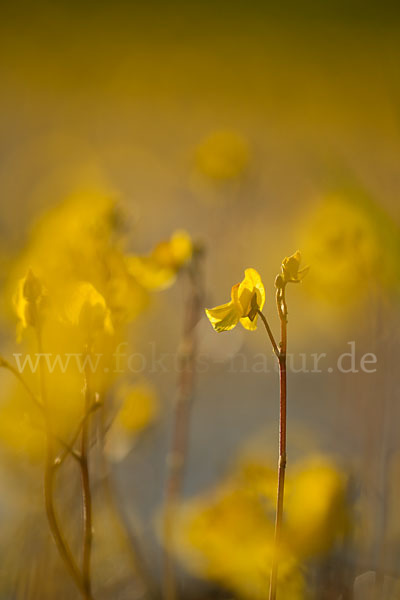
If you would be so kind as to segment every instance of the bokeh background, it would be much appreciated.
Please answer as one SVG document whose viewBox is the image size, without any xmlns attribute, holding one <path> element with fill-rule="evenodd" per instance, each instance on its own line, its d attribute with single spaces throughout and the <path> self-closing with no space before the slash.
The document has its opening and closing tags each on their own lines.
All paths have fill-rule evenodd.
<svg viewBox="0 0 400 600">
<path fill-rule="evenodd" d="M 0 108 L 0 254 L 5 306 L 12 303 L 8 285 L 9 272 L 28 242 L 34 223 L 50 209 L 71 196 L 89 198 L 95 212 L 101 197 L 114 198 L 123 215 L 123 235 L 129 252 L 145 253 L 177 229 L 184 229 L 204 247 L 205 307 L 228 301 L 231 286 L 242 279 L 246 266 L 259 269 L 267 290 L 266 314 L 277 333 L 273 283 L 283 257 L 299 248 L 311 272 L 303 284 L 289 289 L 289 349 L 300 367 L 298 354 L 327 353 L 319 371 L 289 373 L 289 475 L 304 461 L 329 461 L 346 479 L 346 508 L 351 516 L 345 542 L 316 552 L 305 598 L 345 598 L 358 576 L 365 587 L 356 598 L 399 598 L 400 526 L 397 504 L 400 477 L 398 383 L 400 246 L 400 146 L 399 11 L 396 3 L 342 2 L 266 3 L 222 2 L 123 2 L 12 2 L 3 5 L 0 26 L 1 83 Z M 216 334 L 204 316 L 196 330 L 204 368 L 197 373 L 192 409 L 190 442 L 183 495 L 188 501 L 221 484 L 239 456 L 253 454 L 276 466 L 278 402 L 276 373 L 264 331 Z M 162 551 L 158 524 L 178 373 L 169 361 L 180 345 L 186 288 L 179 278 L 174 287 L 153 296 L 149 308 L 136 319 L 129 340 L 131 349 L 146 356 L 146 368 L 140 373 L 158 392 L 158 416 L 112 467 L 118 503 L 130 528 L 138 529 L 143 551 L 156 586 L 160 581 Z M 42 540 L 36 515 L 41 506 L 25 501 L 34 488 L 31 460 L 2 449 L 1 548 L 5 559 L 0 570 L 4 598 L 54 597 L 40 574 L 62 571 L 51 543 Z M 233 594 L 255 597 L 228 575 L 201 577 L 181 559 L 178 571 L 182 595 Z M 340 373 L 335 362 L 354 340 L 358 367 L 365 352 L 377 355 L 376 373 Z M 99 589 L 99 597 L 131 598 L 131 583 L 111 550 L 104 560 L 113 578 L 113 593 Z M 11 316 L 4 307 L 3 354 L 18 352 Z M 267 374 L 253 367 L 260 353 L 267 353 L 272 368 Z M 167 369 L 149 367 L 153 354 L 167 355 Z M 333 507 L 328 519 L 332 524 L 342 509 Z M 304 501 L 304 515 L 312 508 L 312 498 Z M 9 377 L 4 375 L 4 395 L 9 394 Z M 75 597 L 65 581 L 65 598 Z"/>
</svg>

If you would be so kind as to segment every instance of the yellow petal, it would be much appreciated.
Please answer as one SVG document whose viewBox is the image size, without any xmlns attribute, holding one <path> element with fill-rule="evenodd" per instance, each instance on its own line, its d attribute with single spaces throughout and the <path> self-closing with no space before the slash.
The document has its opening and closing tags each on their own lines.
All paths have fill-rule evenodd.
<svg viewBox="0 0 400 600">
<path fill-rule="evenodd" d="M 157 395 L 155 390 L 148 382 L 144 381 L 132 386 L 124 386 L 117 392 L 122 401 L 120 410 L 116 418 L 116 424 L 129 433 L 135 434 L 141 431 L 151 424 L 155 419 L 159 411 Z"/>
<path fill-rule="evenodd" d="M 307 266 L 302 269 L 298 271 L 298 280 L 301 281 L 308 273 L 311 267 Z"/>
<path fill-rule="evenodd" d="M 81 282 L 74 288 L 70 297 L 67 303 L 65 311 L 67 319 L 71 324 L 81 327 L 87 332 L 92 334 L 101 331 L 111 334 L 113 333 L 113 328 L 109 311 L 104 298 L 90 282 Z"/>
<path fill-rule="evenodd" d="M 233 329 L 238 323 L 240 316 L 240 311 L 236 302 L 232 301 L 230 302 L 211 309 L 205 309 L 208 318 L 214 329 L 218 332 L 227 331 Z"/>
<path fill-rule="evenodd" d="M 163 265 L 160 260 L 155 260 L 151 257 L 130 256 L 127 261 L 129 273 L 135 278 L 138 283 L 148 290 L 160 290 L 165 289 L 172 285 L 176 278 L 176 272 L 172 267 Z"/>
<path fill-rule="evenodd" d="M 44 304 L 45 290 L 41 282 L 33 273 L 30 268 L 25 277 L 18 281 L 16 292 L 14 293 L 13 300 L 14 309 L 19 321 L 17 329 L 17 340 L 20 341 L 23 330 L 29 326 L 35 327 L 38 326 Z"/>
<path fill-rule="evenodd" d="M 250 331 L 253 331 L 257 329 L 257 327 L 258 315 L 257 314 L 253 320 L 251 320 L 247 317 L 242 318 L 241 317 L 240 322 L 244 328 Z"/>
<path fill-rule="evenodd" d="M 265 302 L 265 289 L 260 276 L 256 270 L 252 268 L 245 269 L 245 277 L 239 286 L 238 293 L 239 300 L 242 307 L 242 316 L 246 317 L 250 310 L 253 296 L 256 292 L 257 300 L 258 309 L 262 310 Z"/>
<path fill-rule="evenodd" d="M 25 297 L 23 292 L 24 286 L 24 279 L 20 279 L 18 283 L 16 291 L 13 297 L 13 303 L 15 312 L 21 322 L 22 328 L 26 328 L 28 325 L 26 312 L 26 308 L 28 303 Z"/>
<path fill-rule="evenodd" d="M 302 280 L 307 273 L 310 267 L 306 267 L 300 270 L 299 269 L 300 264 L 301 260 L 301 253 L 297 250 L 294 254 L 289 257 L 285 257 L 282 263 L 282 272 L 285 283 L 292 282 L 296 283 Z"/>
<path fill-rule="evenodd" d="M 176 267 L 182 266 L 186 262 L 192 257 L 193 246 L 191 238 L 187 232 L 183 230 L 178 230 L 173 233 L 170 242 L 171 252 L 173 256 Z"/>
</svg>

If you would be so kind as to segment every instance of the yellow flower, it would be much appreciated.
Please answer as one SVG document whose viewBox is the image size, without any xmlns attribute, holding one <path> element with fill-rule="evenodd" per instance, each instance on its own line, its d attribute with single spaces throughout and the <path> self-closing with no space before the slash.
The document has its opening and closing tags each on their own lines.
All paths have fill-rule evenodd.
<svg viewBox="0 0 400 600">
<path fill-rule="evenodd" d="M 286 524 L 287 536 L 293 549 L 304 556 L 317 556 L 329 551 L 348 531 L 350 523 L 348 506 L 346 501 L 347 479 L 334 463 L 322 456 L 316 456 L 310 458 L 306 463 L 297 468 L 290 481 L 285 500 Z"/>
<path fill-rule="evenodd" d="M 301 256 L 300 251 L 297 250 L 294 254 L 289 257 L 285 257 L 283 261 L 281 266 L 282 274 L 280 277 L 282 278 L 284 283 L 290 283 L 288 282 L 299 283 L 305 276 L 309 270 L 308 266 L 302 269 L 300 269 Z"/>
<path fill-rule="evenodd" d="M 13 298 L 14 309 L 19 319 L 17 334 L 19 340 L 23 330 L 30 326 L 35 327 L 39 326 L 45 294 L 45 289 L 41 282 L 33 273 L 30 268 L 25 277 L 19 280 L 16 291 Z"/>
<path fill-rule="evenodd" d="M 276 479 L 273 467 L 252 460 L 249 468 L 243 463 L 214 489 L 183 503 L 180 508 L 174 533 L 175 537 L 174 549 L 178 557 L 191 573 L 209 580 L 221 583 L 241 598 L 248 600 L 263 600 L 268 598 L 269 577 L 274 548 L 274 512 L 276 488 Z M 304 580 L 299 560 L 286 545 L 282 544 L 280 555 L 279 588 L 279 598 L 287 600 L 304 600 Z M 263 486 L 266 481 L 268 489 L 268 496 Z"/>
<path fill-rule="evenodd" d="M 260 276 L 258 272 L 252 268 L 245 269 L 245 277 L 242 282 L 233 286 L 231 292 L 231 302 L 210 309 L 206 309 L 206 314 L 214 329 L 218 332 L 227 331 L 232 329 L 240 322 L 247 330 L 255 330 L 257 326 L 257 311 L 263 308 L 265 301 L 265 289 Z"/>
<path fill-rule="evenodd" d="M 170 240 L 163 241 L 156 245 L 149 256 L 131 256 L 128 260 L 128 267 L 129 271 L 142 286 L 151 290 L 157 290 L 164 289 L 172 285 L 179 270 L 190 260 L 193 250 L 193 243 L 188 233 L 182 230 L 178 230 L 171 236 Z"/>
<path fill-rule="evenodd" d="M 104 298 L 95 288 L 90 282 L 81 282 L 72 290 L 65 308 L 65 313 L 67 322 L 80 328 L 90 337 L 98 333 L 103 332 L 113 334 L 113 326 L 111 320 L 110 312 L 107 306 Z"/>
<path fill-rule="evenodd" d="M 188 233 L 183 230 L 178 230 L 174 232 L 169 241 L 162 241 L 155 247 L 152 253 L 153 259 L 163 266 L 175 269 L 178 269 L 190 259 L 192 254 L 192 242 Z"/>
<path fill-rule="evenodd" d="M 348 310 L 349 304 L 355 305 L 379 289 L 386 292 L 399 291 L 400 273 L 400 237 L 398 224 L 381 206 L 362 192 L 350 189 L 337 194 L 330 194 L 320 201 L 305 218 L 300 228 L 301 233 L 300 244 L 312 264 L 312 275 L 306 290 L 319 300 L 331 306 Z"/>
<path fill-rule="evenodd" d="M 275 467 L 257 456 L 242 456 L 232 472 L 212 490 L 184 502 L 180 506 L 176 523 L 174 549 L 178 558 L 194 575 L 221 583 L 241 598 L 247 600 L 262 600 L 268 598 L 268 582 L 274 549 L 274 529 L 276 490 Z M 296 600 L 309 598 L 306 587 L 306 568 L 310 558 L 326 556 L 348 532 L 347 477 L 325 457 L 311 456 L 288 472 L 285 503 L 285 523 L 282 533 L 278 582 L 278 598 Z"/>
<path fill-rule="evenodd" d="M 41 215 L 35 223 L 26 246 L 8 270 L 5 295 L 11 296 L 17 284 L 18 279 L 30 266 L 35 273 L 39 273 L 46 283 L 46 296 L 51 314 L 46 314 L 46 318 L 57 317 L 63 311 L 65 300 L 73 286 L 82 281 L 90 282 L 104 297 L 111 312 L 114 327 L 120 331 L 129 322 L 136 318 L 145 308 L 148 298 L 148 291 L 129 273 L 124 248 L 125 239 L 119 226 L 121 219 L 118 206 L 112 198 L 95 193 L 85 192 L 69 197 Z"/>
<path fill-rule="evenodd" d="M 116 424 L 128 433 L 135 434 L 141 431 L 147 427 L 156 419 L 159 410 L 156 391 L 148 382 L 144 381 L 133 386 L 124 387 L 119 391 L 119 395 L 122 399 L 122 405 L 116 418 Z"/>
</svg>

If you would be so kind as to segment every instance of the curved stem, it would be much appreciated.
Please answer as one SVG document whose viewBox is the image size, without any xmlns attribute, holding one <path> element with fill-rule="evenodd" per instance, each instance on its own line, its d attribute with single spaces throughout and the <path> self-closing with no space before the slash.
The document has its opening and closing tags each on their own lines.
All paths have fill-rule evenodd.
<svg viewBox="0 0 400 600">
<path fill-rule="evenodd" d="M 262 312 L 258 309 L 257 310 L 258 314 L 262 320 L 270 340 L 273 347 L 274 352 L 279 359 L 280 353 L 279 349 L 277 345 L 271 329 L 266 318 Z"/>
<path fill-rule="evenodd" d="M 50 529 L 60 555 L 65 564 L 67 569 L 81 593 L 85 598 L 85 591 L 80 572 L 67 542 L 61 530 L 55 510 L 53 497 L 54 493 L 55 472 L 53 462 L 53 454 L 51 449 L 48 445 L 44 482 L 46 514 Z"/>
<path fill-rule="evenodd" d="M 53 445 L 54 439 L 46 392 L 45 375 L 43 361 L 40 361 L 39 368 L 41 399 L 41 403 L 44 412 L 46 435 L 46 455 L 44 479 L 44 488 L 46 515 L 52 535 L 60 555 L 67 569 L 81 593 L 85 592 L 80 572 L 68 543 L 63 534 L 59 524 L 54 505 L 54 479 L 55 475 L 54 456 L 54 450 Z M 38 351 L 42 355 L 42 338 L 40 329 L 38 327 L 37 334 Z"/>
<path fill-rule="evenodd" d="M 68 455 L 71 455 L 74 459 L 81 460 L 81 455 L 74 450 L 74 446 L 81 432 L 85 422 L 89 419 L 92 413 L 99 409 L 102 405 L 98 402 L 96 402 L 91 404 L 88 410 L 84 415 L 81 420 L 70 442 L 66 444 L 63 440 L 59 440 L 64 447 L 64 451 L 56 460 L 56 466 L 60 467 Z"/>
<path fill-rule="evenodd" d="M 31 398 L 35 405 L 42 411 L 44 409 L 42 401 L 36 396 L 18 370 L 14 367 L 6 360 L 2 357 L 0 357 L 0 366 L 8 370 L 15 376 L 25 389 L 28 394 Z"/>
<path fill-rule="evenodd" d="M 89 444 L 90 422 L 87 417 L 91 411 L 91 395 L 89 383 L 89 371 L 85 365 L 84 378 L 85 378 L 84 389 L 84 395 L 85 399 L 84 414 L 82 421 L 81 434 L 81 455 L 79 463 L 81 472 L 82 488 L 83 532 L 82 576 L 85 593 L 85 598 L 91 599 L 91 561 L 92 539 L 92 502 L 89 472 Z"/>
<path fill-rule="evenodd" d="M 286 440 L 287 434 L 286 430 L 287 412 L 287 378 L 286 367 L 287 345 L 287 309 L 285 295 L 285 287 L 277 289 L 276 297 L 278 313 L 280 318 L 281 326 L 281 336 L 279 357 L 280 387 L 280 406 L 279 429 L 279 449 L 277 498 L 275 528 L 273 557 L 271 571 L 269 595 L 269 600 L 275 600 L 277 592 L 277 584 L 279 560 L 279 551 L 280 547 L 282 526 L 286 460 Z"/>
<path fill-rule="evenodd" d="M 74 444 L 79 436 L 82 426 L 82 422 L 81 422 L 76 433 L 69 444 L 65 441 L 47 427 L 44 427 L 47 436 L 48 434 L 63 447 L 64 451 L 60 457 L 55 458 L 54 465 L 55 467 L 59 468 L 69 454 L 75 459 L 79 458 L 73 448 Z M 45 421 L 46 421 L 45 412 L 45 408 L 41 400 L 33 391 L 22 376 L 17 369 L 16 369 L 6 360 L 2 357 L 0 357 L 0 368 L 4 368 L 10 371 L 22 385 L 33 402 L 39 409 Z M 38 429 L 43 430 L 43 425 L 37 425 Z M 96 409 L 98 405 L 93 405 L 92 410 Z M 86 415 L 86 418 L 90 415 Z"/>
</svg>

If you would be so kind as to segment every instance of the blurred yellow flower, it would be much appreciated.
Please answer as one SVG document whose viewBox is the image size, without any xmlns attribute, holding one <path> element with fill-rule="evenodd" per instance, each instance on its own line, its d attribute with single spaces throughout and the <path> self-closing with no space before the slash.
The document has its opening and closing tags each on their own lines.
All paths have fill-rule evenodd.
<svg viewBox="0 0 400 600">
<path fill-rule="evenodd" d="M 40 324 L 42 316 L 41 314 L 46 294 L 45 289 L 42 283 L 33 273 L 30 268 L 25 277 L 19 280 L 13 299 L 14 308 L 19 321 L 17 328 L 17 337 L 20 341 L 22 331 L 29 326 L 38 327 Z"/>
<path fill-rule="evenodd" d="M 309 270 L 308 266 L 300 270 L 301 257 L 301 253 L 297 250 L 294 254 L 289 257 L 286 257 L 283 259 L 281 268 L 282 274 L 281 276 L 284 283 L 290 283 L 288 282 L 299 283 L 305 276 Z"/>
<path fill-rule="evenodd" d="M 65 309 L 65 313 L 67 320 L 70 324 L 78 327 L 90 338 L 99 333 L 105 332 L 109 334 L 113 334 L 113 326 L 111 320 L 110 311 L 107 306 L 104 298 L 95 288 L 90 282 L 81 282 L 74 287 L 67 301 Z"/>
<path fill-rule="evenodd" d="M 350 520 L 349 508 L 346 501 L 347 485 L 347 480 L 343 473 L 329 460 L 323 457 L 316 456 L 309 459 L 306 464 L 300 465 L 292 476 L 285 498 L 286 524 L 285 523 L 286 533 L 292 548 L 303 556 L 318 556 L 328 551 L 336 541 L 340 541 L 349 532 Z"/>
<path fill-rule="evenodd" d="M 195 157 L 198 170 L 204 175 L 212 180 L 223 181 L 234 179 L 242 175 L 248 165 L 250 157 L 250 153 L 248 145 L 245 139 L 238 134 L 232 131 L 218 131 L 208 136 L 197 148 Z"/>
<path fill-rule="evenodd" d="M 274 547 L 274 529 L 276 486 L 275 468 L 259 459 L 247 457 L 241 459 L 232 473 L 213 491 L 184 503 L 179 512 L 176 530 L 176 552 L 184 564 L 196 575 L 220 582 L 242 598 L 260 600 L 268 597 L 268 583 Z M 280 553 L 280 567 L 278 583 L 279 598 L 294 600 L 308 598 L 305 584 L 304 569 L 306 561 L 313 556 L 320 556 L 333 548 L 336 540 L 341 539 L 347 530 L 346 480 L 342 473 L 325 457 L 312 457 L 288 474 L 284 529 Z"/>
<path fill-rule="evenodd" d="M 146 305 L 148 293 L 128 270 L 127 258 L 123 250 L 117 207 L 114 199 L 107 196 L 85 193 L 70 197 L 41 215 L 32 229 L 28 243 L 10 271 L 7 285 L 10 290 L 15 288 L 18 275 L 31 267 L 45 281 L 52 313 L 56 316 L 63 311 L 66 297 L 72 287 L 83 281 L 90 282 L 104 298 L 110 311 L 114 326 L 126 323 L 136 317 Z"/>
<path fill-rule="evenodd" d="M 159 410 L 157 394 L 153 386 L 145 380 L 132 386 L 122 386 L 118 393 L 118 397 L 122 399 L 122 404 L 115 420 L 115 424 L 131 434 L 136 434 L 151 424 L 157 417 Z"/>
<path fill-rule="evenodd" d="M 104 398 L 115 379 L 113 351 L 119 342 L 126 339 L 126 325 L 142 311 L 148 302 L 149 293 L 130 272 L 115 199 L 95 193 L 82 193 L 68 198 L 41 214 L 32 228 L 25 247 L 9 266 L 4 294 L 0 299 L 9 311 L 9 299 L 14 291 L 14 309 L 18 317 L 18 333 L 29 326 L 38 324 L 38 317 L 46 311 L 43 320 L 43 356 L 40 362 L 46 366 L 46 395 L 53 428 L 59 438 L 67 442 L 74 434 L 82 416 L 82 388 L 83 370 L 86 364 L 91 369 L 91 387 Z M 34 336 L 26 336 L 24 351 L 20 356 L 24 379 L 34 391 L 38 387 L 38 346 Z M 16 402 L 17 409 L 11 414 L 6 405 L 0 405 L 0 413 L 11 431 L 23 426 L 27 431 L 38 418 L 32 419 L 32 406 L 24 404 L 22 408 Z M 170 263 L 176 268 L 185 261 L 189 253 L 187 236 L 176 234 L 170 246 Z M 136 430 L 150 418 L 150 402 L 137 405 Z M 96 353 L 87 361 L 83 346 L 96 340 Z M 16 382 L 11 392 L 20 401 L 26 393 L 20 383 Z M 11 449 L 12 445 L 5 433 L 0 431 L 0 440 Z M 30 417 L 25 421 L 21 420 L 24 413 Z M 15 428 L 8 422 L 15 418 Z M 128 421 L 127 408 L 122 412 Z M 28 275 L 20 281 L 21 272 Z M 131 414 L 132 432 L 134 426 Z M 33 430 L 32 437 L 37 438 Z"/>
<path fill-rule="evenodd" d="M 190 260 L 193 250 L 193 243 L 188 233 L 182 230 L 179 230 L 174 232 L 170 239 L 157 244 L 148 256 L 131 256 L 128 260 L 128 265 L 129 271 L 146 289 L 153 290 L 165 289 L 174 283 L 177 274 L 182 267 Z"/>
<path fill-rule="evenodd" d="M 371 200 L 356 192 L 349 192 L 339 195 L 331 195 L 322 200 L 305 219 L 301 229 L 300 243 L 312 266 L 308 290 L 319 299 L 341 306 L 347 306 L 361 298 L 369 290 L 375 290 L 380 286 L 388 291 L 395 289 L 399 290 L 400 272 L 399 264 L 400 248 L 400 240 L 399 229 L 390 216 Z"/>
<path fill-rule="evenodd" d="M 214 329 L 218 332 L 227 331 L 232 329 L 240 322 L 247 330 L 255 330 L 257 327 L 258 310 L 262 311 L 265 301 L 265 289 L 260 276 L 258 272 L 252 268 L 245 269 L 245 276 L 241 283 L 234 285 L 231 290 L 231 302 L 209 309 L 204 309 Z"/>
</svg>

